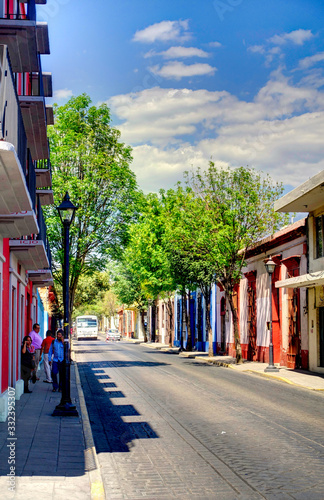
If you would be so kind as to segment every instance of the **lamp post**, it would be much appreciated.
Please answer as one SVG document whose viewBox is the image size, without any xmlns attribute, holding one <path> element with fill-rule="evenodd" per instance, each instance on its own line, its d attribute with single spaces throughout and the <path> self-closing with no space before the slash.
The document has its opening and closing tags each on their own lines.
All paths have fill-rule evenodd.
<svg viewBox="0 0 324 500">
<path fill-rule="evenodd" d="M 273 359 L 273 347 L 272 324 L 272 275 L 275 269 L 276 265 L 275 263 L 270 256 L 268 260 L 265 264 L 265 266 L 269 276 L 269 289 L 270 311 L 270 315 L 269 328 L 270 332 L 269 355 L 269 365 L 265 368 L 264 372 L 279 372 L 279 370 L 274 364 Z"/>
<path fill-rule="evenodd" d="M 61 204 L 57 209 L 64 229 L 64 238 L 63 243 L 64 251 L 63 274 L 63 293 L 64 315 L 64 357 L 62 371 L 63 376 L 62 387 L 62 395 L 60 403 L 56 407 L 53 413 L 53 416 L 78 416 L 78 412 L 75 405 L 72 404 L 70 393 L 70 357 L 69 334 L 69 249 L 69 231 L 75 215 L 76 208 L 70 200 L 68 192 L 67 191 Z"/>
</svg>

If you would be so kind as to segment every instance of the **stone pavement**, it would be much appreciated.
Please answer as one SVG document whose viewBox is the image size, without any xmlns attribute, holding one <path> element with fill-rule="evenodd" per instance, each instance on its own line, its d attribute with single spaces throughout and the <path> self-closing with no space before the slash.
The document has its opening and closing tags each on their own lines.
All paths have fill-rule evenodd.
<svg viewBox="0 0 324 500">
<path fill-rule="evenodd" d="M 246 361 L 242 364 L 238 365 L 234 357 L 228 356 L 220 356 L 208 357 L 208 353 L 195 351 L 189 352 L 184 351 L 178 354 L 179 356 L 193 359 L 198 362 L 205 363 L 209 363 L 227 367 L 239 371 L 253 373 L 257 375 L 277 380 L 306 389 L 318 391 L 324 391 L 324 376 L 320 374 L 303 370 L 295 370 L 284 367 L 278 366 L 279 372 L 270 373 L 264 371 L 268 364 L 269 363 L 254 362 Z M 179 348 L 171 348 L 167 345 L 160 343 L 145 343 L 141 342 L 141 346 L 159 350 L 163 352 L 179 352 Z M 133 343 L 139 343 L 139 341 L 133 341 Z M 130 342 L 132 342 L 132 340 L 125 339 Z"/>
<path fill-rule="evenodd" d="M 71 400 L 77 407 L 80 417 L 53 417 L 52 413 L 61 398 L 61 393 L 53 393 L 51 384 L 43 383 L 44 375 L 42 369 L 40 373 L 40 380 L 34 385 L 30 383 L 31 394 L 23 394 L 19 401 L 15 402 L 10 426 L 8 422 L 0 423 L 0 496 L 2 500 L 13 499 L 62 500 L 70 497 L 76 500 L 99 500 L 104 498 L 104 494 L 96 456 L 93 445 L 92 436 L 84 402 L 83 395 L 79 382 L 76 364 L 71 364 Z M 15 426 L 11 425 L 14 421 Z"/>
</svg>

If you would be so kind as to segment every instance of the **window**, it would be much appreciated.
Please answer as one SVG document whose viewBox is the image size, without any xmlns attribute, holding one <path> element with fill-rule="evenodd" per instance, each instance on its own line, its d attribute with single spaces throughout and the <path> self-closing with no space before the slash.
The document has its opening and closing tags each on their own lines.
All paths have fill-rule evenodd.
<svg viewBox="0 0 324 500">
<path fill-rule="evenodd" d="M 323 228 L 323 215 L 321 215 L 315 218 L 316 242 L 316 258 L 319 258 L 324 256 L 324 252 L 323 237 L 324 233 Z"/>
</svg>

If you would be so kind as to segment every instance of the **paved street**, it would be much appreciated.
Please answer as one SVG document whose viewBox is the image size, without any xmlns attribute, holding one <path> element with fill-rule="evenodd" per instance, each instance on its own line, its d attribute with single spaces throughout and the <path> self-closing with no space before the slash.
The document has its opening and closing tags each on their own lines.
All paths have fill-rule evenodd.
<svg viewBox="0 0 324 500">
<path fill-rule="evenodd" d="M 184 499 L 270 499 L 323 500 L 324 496 L 324 393 L 305 390 L 276 381 L 218 366 L 204 364 L 172 354 L 154 351 L 142 345 L 133 345 L 125 342 L 81 341 L 76 344 L 75 351 L 107 498 L 134 500 L 138 498 L 161 499 L 177 498 Z"/>
</svg>

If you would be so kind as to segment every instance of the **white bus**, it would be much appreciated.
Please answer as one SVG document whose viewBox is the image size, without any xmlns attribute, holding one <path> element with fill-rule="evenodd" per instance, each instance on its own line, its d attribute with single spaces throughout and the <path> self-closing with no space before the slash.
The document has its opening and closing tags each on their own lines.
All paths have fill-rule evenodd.
<svg viewBox="0 0 324 500">
<path fill-rule="evenodd" d="M 78 316 L 76 319 L 76 336 L 77 340 L 88 338 L 97 339 L 98 333 L 98 320 L 96 316 L 92 316 L 88 315 L 89 316 Z"/>
</svg>

